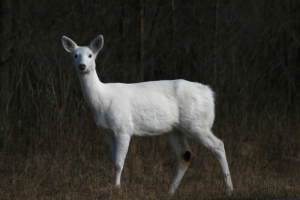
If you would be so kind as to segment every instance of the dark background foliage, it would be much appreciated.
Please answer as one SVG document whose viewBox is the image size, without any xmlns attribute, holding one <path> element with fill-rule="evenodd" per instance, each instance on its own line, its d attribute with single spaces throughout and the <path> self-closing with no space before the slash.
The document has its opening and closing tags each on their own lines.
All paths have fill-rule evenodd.
<svg viewBox="0 0 300 200">
<path fill-rule="evenodd" d="M 299 196 L 300 140 L 300 111 L 299 107 L 300 93 L 300 2 L 296 0 L 277 1 L 248 1 L 232 0 L 228 1 L 138 0 L 82 1 L 59 0 L 48 1 L 20 0 L 15 1 L 3 0 L 0 5 L 1 24 L 0 29 L 0 77 L 0 121 L 0 175 L 1 179 L 0 194 L 6 198 L 26 197 L 33 198 L 27 194 L 33 194 L 37 197 L 66 198 L 63 194 L 86 195 L 95 198 L 100 198 L 103 192 L 100 188 L 112 182 L 112 164 L 108 145 L 106 140 L 94 124 L 91 111 L 85 105 L 73 63 L 61 45 L 61 36 L 65 35 L 73 39 L 79 46 L 88 45 L 99 34 L 103 34 L 105 43 L 97 59 L 97 70 L 100 80 L 105 83 L 110 82 L 137 83 L 135 82 L 169 79 L 184 79 L 210 85 L 216 94 L 216 118 L 213 132 L 224 141 L 236 192 L 235 198 L 269 197 L 280 196 Z M 127 157 L 123 177 L 125 187 L 130 188 L 125 193 L 119 194 L 118 198 L 160 198 L 161 193 L 165 192 L 175 171 L 175 159 L 164 137 L 134 138 Z M 197 190 L 208 192 L 210 196 L 223 189 L 220 171 L 214 158 L 203 148 L 191 142 L 194 158 L 182 184 L 190 188 L 190 198 L 198 197 Z M 130 191 L 141 190 L 131 185 L 145 185 L 144 190 L 151 191 L 155 189 L 156 181 L 161 181 L 164 186 L 163 190 L 156 189 L 156 193 L 135 193 Z M 83 185 L 93 185 L 88 193 Z M 213 192 L 209 191 L 207 184 L 216 188 Z M 199 186 L 189 187 L 189 182 Z"/>
</svg>

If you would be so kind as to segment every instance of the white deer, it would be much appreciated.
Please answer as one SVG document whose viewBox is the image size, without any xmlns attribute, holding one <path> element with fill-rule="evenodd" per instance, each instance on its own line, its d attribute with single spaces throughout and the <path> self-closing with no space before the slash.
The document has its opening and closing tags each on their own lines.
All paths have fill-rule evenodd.
<svg viewBox="0 0 300 200">
<path fill-rule="evenodd" d="M 112 83 L 103 84 L 97 76 L 95 60 L 104 43 L 103 35 L 99 35 L 90 44 L 90 46 L 82 47 L 78 46 L 74 41 L 65 36 L 62 37 L 62 43 L 64 48 L 73 58 L 85 101 L 93 113 L 93 117 L 97 127 L 107 136 L 111 149 L 115 173 L 114 180 L 114 186 L 119 187 L 122 172 L 131 137 L 134 136 L 153 136 L 165 134 L 169 143 L 174 150 L 177 160 L 177 170 L 167 194 L 173 195 L 189 165 L 191 157 L 191 151 L 187 142 L 187 137 L 206 147 L 217 159 L 220 165 L 223 175 L 227 195 L 233 190 L 230 173 L 227 161 L 223 142 L 215 136 L 211 131 L 215 116 L 214 111 L 214 100 L 213 93 L 209 86 L 183 80 L 170 80 L 145 82 L 132 84 Z"/>
</svg>

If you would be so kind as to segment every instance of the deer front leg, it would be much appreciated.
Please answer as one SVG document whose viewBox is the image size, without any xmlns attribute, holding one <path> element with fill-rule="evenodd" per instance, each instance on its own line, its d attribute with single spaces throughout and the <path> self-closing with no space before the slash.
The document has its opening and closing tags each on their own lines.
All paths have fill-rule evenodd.
<svg viewBox="0 0 300 200">
<path fill-rule="evenodd" d="M 113 136 L 112 135 L 114 142 L 114 149 L 112 146 L 111 148 L 113 156 L 114 170 L 115 174 L 114 179 L 114 185 L 115 187 L 119 187 L 120 186 L 121 176 L 125 160 L 127 154 L 130 141 L 131 137 L 129 135 L 125 134 L 117 134 Z"/>
</svg>

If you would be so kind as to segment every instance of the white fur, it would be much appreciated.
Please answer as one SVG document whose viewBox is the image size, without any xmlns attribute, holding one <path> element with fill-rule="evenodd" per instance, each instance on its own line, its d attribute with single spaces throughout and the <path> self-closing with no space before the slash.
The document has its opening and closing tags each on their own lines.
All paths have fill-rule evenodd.
<svg viewBox="0 0 300 200">
<path fill-rule="evenodd" d="M 130 140 L 133 135 L 140 136 L 152 136 L 165 134 L 177 158 L 177 171 L 168 193 L 173 194 L 178 186 L 189 164 L 189 160 L 191 152 L 186 140 L 188 138 L 192 139 L 205 147 L 213 153 L 219 162 L 221 167 L 226 188 L 226 192 L 229 193 L 233 190 L 230 174 L 227 162 L 223 142 L 213 135 L 211 130 L 214 120 L 214 100 L 212 90 L 207 86 L 198 83 L 190 82 L 183 80 L 159 81 L 155 81 L 132 84 L 112 83 L 105 84 L 100 81 L 97 75 L 95 60 L 104 43 L 103 36 L 100 35 L 92 41 L 89 47 L 79 47 L 70 39 L 64 36 L 62 38 L 62 42 L 65 49 L 73 58 L 85 101 L 93 112 L 94 120 L 100 130 L 104 132 L 109 141 L 113 158 L 115 173 L 115 186 L 119 186 L 122 171 Z"/>
</svg>

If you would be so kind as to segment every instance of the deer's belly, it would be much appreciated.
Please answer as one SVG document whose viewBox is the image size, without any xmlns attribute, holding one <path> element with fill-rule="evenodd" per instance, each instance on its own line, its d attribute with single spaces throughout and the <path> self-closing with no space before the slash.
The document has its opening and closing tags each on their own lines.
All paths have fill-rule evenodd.
<svg viewBox="0 0 300 200">
<path fill-rule="evenodd" d="M 144 136 L 152 136 L 159 135 L 170 132 L 178 123 L 178 110 L 175 105 L 169 104 L 155 105 L 151 104 L 153 105 L 137 107 L 136 106 L 135 110 L 132 115 L 133 125 L 133 135 Z"/>
</svg>

